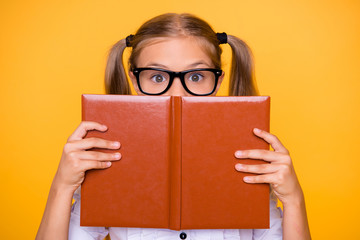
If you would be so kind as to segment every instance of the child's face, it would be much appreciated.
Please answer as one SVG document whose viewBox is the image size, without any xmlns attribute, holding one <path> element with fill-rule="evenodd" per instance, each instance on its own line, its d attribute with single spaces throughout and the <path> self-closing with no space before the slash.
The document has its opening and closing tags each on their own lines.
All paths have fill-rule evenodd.
<svg viewBox="0 0 360 240">
<path fill-rule="evenodd" d="M 180 37 L 175 38 L 165 38 L 147 46 L 141 51 L 136 64 L 136 68 L 157 68 L 177 72 L 194 69 L 205 68 L 214 68 L 214 67 L 210 58 L 199 45 L 199 43 L 192 37 Z M 192 96 L 183 87 L 179 78 L 176 77 L 173 82 L 169 90 L 162 95 L 179 96 Z M 139 89 L 134 74 L 130 72 L 130 77 L 138 95 L 142 94 Z M 224 73 L 220 77 L 215 91 L 212 95 L 216 94 L 224 76 Z"/>
</svg>

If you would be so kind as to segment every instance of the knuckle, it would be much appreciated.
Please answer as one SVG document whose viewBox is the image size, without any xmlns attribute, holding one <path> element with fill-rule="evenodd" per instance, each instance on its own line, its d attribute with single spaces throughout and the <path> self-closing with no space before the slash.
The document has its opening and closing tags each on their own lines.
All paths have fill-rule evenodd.
<svg viewBox="0 0 360 240">
<path fill-rule="evenodd" d="M 99 152 L 95 151 L 91 151 L 91 155 L 94 159 L 98 159 L 99 157 Z"/>
<path fill-rule="evenodd" d="M 249 150 L 242 150 L 241 152 L 241 156 L 246 157 L 250 156 L 249 155 Z"/>
<path fill-rule="evenodd" d="M 113 146 L 114 146 L 112 141 L 108 141 L 107 139 L 106 143 L 106 147 L 109 148 L 113 148 Z"/>
<path fill-rule="evenodd" d="M 92 146 L 95 146 L 97 144 L 98 140 L 96 138 L 92 137 L 88 138 L 87 139 L 88 143 Z"/>
<path fill-rule="evenodd" d="M 259 170 L 262 172 L 265 172 L 267 170 L 268 166 L 268 164 L 262 164 L 259 166 Z"/>
<path fill-rule="evenodd" d="M 90 169 L 102 169 L 103 167 L 103 162 L 99 161 L 92 161 L 90 165 L 87 167 Z"/>
<path fill-rule="evenodd" d="M 261 175 L 256 175 L 258 176 L 254 176 L 252 177 L 253 181 L 253 182 L 258 183 L 263 181 L 262 177 L 263 178 Z"/>
<path fill-rule="evenodd" d="M 101 159 L 102 157 L 102 153 L 97 151 L 95 151 L 92 153 L 94 158 L 97 159 Z"/>
<path fill-rule="evenodd" d="M 257 172 L 259 168 L 257 167 L 259 166 L 253 165 L 246 165 L 246 170 L 252 172 Z"/>
<path fill-rule="evenodd" d="M 92 161 L 90 164 L 89 162 L 88 169 L 97 169 L 101 168 L 101 162 L 99 161 Z"/>
<path fill-rule="evenodd" d="M 284 154 L 289 155 L 290 155 L 290 151 L 289 153 L 288 149 L 284 148 Z"/>
<path fill-rule="evenodd" d="M 98 167 L 101 168 L 107 168 L 107 162 L 98 162 Z"/>
<path fill-rule="evenodd" d="M 278 137 L 272 134 L 269 135 L 271 136 L 269 136 L 273 142 L 278 142 L 279 141 Z"/>
<path fill-rule="evenodd" d="M 284 174 L 283 173 L 279 173 L 277 176 L 277 182 L 279 183 L 283 183 L 285 178 Z"/>
<path fill-rule="evenodd" d="M 77 159 L 72 159 L 70 162 L 71 168 L 75 169 L 73 170 L 78 170 L 80 167 L 81 166 L 80 161 L 76 160 Z"/>
<path fill-rule="evenodd" d="M 283 173 L 287 173 L 290 172 L 290 166 L 288 165 L 282 165 L 281 168 Z"/>
<path fill-rule="evenodd" d="M 71 145 L 73 144 L 69 143 L 67 143 L 65 144 L 63 149 L 64 153 L 68 154 L 71 150 Z"/>
<path fill-rule="evenodd" d="M 261 156 L 264 156 L 269 155 L 270 151 L 269 153 L 269 150 L 267 150 L 261 149 L 260 151 L 259 149 L 259 154 L 260 152 Z"/>
<path fill-rule="evenodd" d="M 68 158 L 71 159 L 76 159 L 76 153 L 74 152 L 70 152 L 68 153 L 67 154 Z"/>
<path fill-rule="evenodd" d="M 90 123 L 87 121 L 82 121 L 79 125 L 80 128 L 84 128 Z"/>
<path fill-rule="evenodd" d="M 290 165 L 292 161 L 290 156 L 287 154 L 285 154 L 283 158 L 284 158 L 284 162 L 289 165 L 289 163 Z"/>
</svg>

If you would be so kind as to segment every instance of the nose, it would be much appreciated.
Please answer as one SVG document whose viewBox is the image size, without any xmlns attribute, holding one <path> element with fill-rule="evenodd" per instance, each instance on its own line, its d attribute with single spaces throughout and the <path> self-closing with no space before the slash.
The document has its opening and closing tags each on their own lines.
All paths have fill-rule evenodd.
<svg viewBox="0 0 360 240">
<path fill-rule="evenodd" d="M 179 77 L 175 77 L 172 84 L 170 88 L 164 95 L 173 96 L 186 96 L 191 94 L 188 94 L 182 85 L 181 81 Z"/>
</svg>

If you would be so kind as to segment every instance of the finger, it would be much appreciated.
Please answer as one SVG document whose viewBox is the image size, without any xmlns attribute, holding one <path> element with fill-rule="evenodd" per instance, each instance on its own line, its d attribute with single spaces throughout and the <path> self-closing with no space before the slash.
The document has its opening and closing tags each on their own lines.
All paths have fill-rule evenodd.
<svg viewBox="0 0 360 240">
<path fill-rule="evenodd" d="M 280 168 L 280 166 L 275 164 L 260 164 L 256 165 L 242 164 L 236 164 L 235 167 L 236 170 L 240 172 L 254 173 L 257 174 L 267 174 L 277 172 Z"/>
<path fill-rule="evenodd" d="M 263 130 L 257 129 L 259 128 L 254 128 L 254 130 L 253 131 L 255 135 L 263 139 L 270 144 L 275 151 L 288 154 L 289 153 L 288 150 L 287 150 L 276 136 L 267 132 Z"/>
<path fill-rule="evenodd" d="M 90 160 L 86 161 L 82 161 L 82 165 L 81 165 L 83 173 L 84 172 L 91 169 L 102 169 L 109 168 L 112 164 L 112 162 L 108 161 L 93 161 Z"/>
<path fill-rule="evenodd" d="M 68 139 L 68 141 L 72 141 L 79 140 L 83 139 L 86 135 L 88 131 L 92 130 L 105 131 L 107 130 L 107 126 L 104 125 L 96 122 L 87 121 L 83 121 Z"/>
<path fill-rule="evenodd" d="M 88 160 L 107 161 L 113 161 L 120 160 L 121 158 L 121 154 L 117 152 L 115 153 L 105 153 L 97 151 L 80 151 L 78 152 L 74 152 L 73 154 L 75 158 L 84 160 Z"/>
<path fill-rule="evenodd" d="M 235 157 L 241 159 L 247 158 L 254 159 L 265 160 L 263 161 L 272 162 L 283 161 L 288 160 L 289 156 L 289 155 L 282 153 L 267 150 L 259 149 L 255 149 L 253 150 L 239 150 L 235 152 Z"/>
<path fill-rule="evenodd" d="M 116 141 L 111 141 L 99 138 L 94 138 L 88 138 L 79 140 L 71 143 L 73 151 L 81 150 L 85 150 L 93 148 L 113 149 L 119 149 L 121 145 L 120 142 Z"/>
<path fill-rule="evenodd" d="M 276 179 L 276 173 L 272 173 L 274 174 L 268 174 L 252 176 L 247 176 L 243 178 L 244 182 L 249 183 L 267 183 L 271 184 L 275 183 Z"/>
</svg>

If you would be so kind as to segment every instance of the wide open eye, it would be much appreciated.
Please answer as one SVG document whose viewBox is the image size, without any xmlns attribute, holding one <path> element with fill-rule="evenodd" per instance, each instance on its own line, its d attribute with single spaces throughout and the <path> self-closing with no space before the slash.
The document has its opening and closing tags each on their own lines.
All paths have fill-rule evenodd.
<svg viewBox="0 0 360 240">
<path fill-rule="evenodd" d="M 155 83 L 161 83 L 167 80 L 166 77 L 161 74 L 155 74 L 157 75 L 153 75 L 151 78 L 151 80 Z"/>
<path fill-rule="evenodd" d="M 196 83 L 202 80 L 204 77 L 201 73 L 197 72 L 193 72 L 195 73 L 192 73 L 186 78 L 190 81 Z"/>
<path fill-rule="evenodd" d="M 204 95 L 212 93 L 215 89 L 216 77 L 213 71 L 214 70 L 206 69 L 197 69 L 199 70 L 194 69 L 196 70 L 191 70 L 186 73 L 185 76 L 185 84 L 188 90 L 193 93 L 196 94 Z"/>
<path fill-rule="evenodd" d="M 142 92 L 146 94 L 159 94 L 166 90 L 169 84 L 170 78 L 170 74 L 165 71 L 158 69 L 140 69 L 140 73 L 138 75 L 138 81 L 139 87 Z"/>
</svg>

